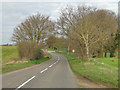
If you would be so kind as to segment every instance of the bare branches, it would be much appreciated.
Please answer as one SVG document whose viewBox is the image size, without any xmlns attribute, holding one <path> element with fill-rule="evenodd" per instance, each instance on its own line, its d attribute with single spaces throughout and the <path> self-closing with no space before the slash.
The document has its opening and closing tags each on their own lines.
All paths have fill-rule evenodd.
<svg viewBox="0 0 120 90">
<path fill-rule="evenodd" d="M 13 35 L 12 40 L 16 42 L 26 41 L 30 41 L 38 43 L 38 44 L 44 40 L 49 32 L 53 30 L 54 30 L 54 21 L 53 23 L 50 19 L 49 21 L 49 16 L 46 16 L 46 17 L 38 13 L 35 15 L 33 15 L 29 17 L 23 22 L 14 29 L 14 31 Z"/>
<path fill-rule="evenodd" d="M 113 12 L 106 10 L 99 10 L 95 8 L 89 7 L 82 7 L 78 6 L 77 9 L 76 9 L 72 7 L 65 8 L 65 9 L 61 11 L 61 15 L 59 19 L 58 20 L 58 26 L 61 31 L 62 34 L 67 36 L 70 40 L 71 42 L 75 42 L 74 47 L 79 48 L 83 47 L 84 50 L 86 50 L 87 59 L 89 60 L 90 54 L 91 54 L 90 51 L 96 51 L 96 49 L 99 49 L 94 45 L 100 45 L 97 43 L 102 43 L 103 45 L 106 39 L 106 38 L 110 36 L 110 34 L 116 32 L 117 28 L 117 24 L 116 16 Z M 81 44 L 76 44 L 79 43 Z M 83 51 L 82 49 L 81 51 Z"/>
</svg>

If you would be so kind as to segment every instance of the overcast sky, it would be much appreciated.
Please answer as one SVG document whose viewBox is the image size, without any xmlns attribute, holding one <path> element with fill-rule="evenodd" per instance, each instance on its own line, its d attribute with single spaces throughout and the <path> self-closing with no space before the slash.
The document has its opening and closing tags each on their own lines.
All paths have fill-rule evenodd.
<svg viewBox="0 0 120 90">
<path fill-rule="evenodd" d="M 118 1 L 120 0 L 95 0 L 97 1 L 93 0 L 74 0 L 74 2 L 73 2 L 70 0 L 65 1 L 61 0 L 56 1 L 56 0 L 51 1 L 53 2 L 48 2 L 45 0 L 43 0 L 47 2 L 32 2 L 33 1 L 31 0 L 31 2 L 22 2 L 23 1 L 25 0 L 21 0 L 21 2 L 17 2 L 13 2 L 15 0 L 11 0 L 12 2 L 2 2 L 2 11 L 0 7 L 0 14 L 1 12 L 0 17 L 1 15 L 3 16 L 1 17 L 0 18 L 1 21 L 2 19 L 2 22 L 0 22 L 0 25 L 2 25 L 2 30 L 0 31 L 0 35 L 2 32 L 2 42 L 0 42 L 0 44 L 2 44 L 11 43 L 10 39 L 12 35 L 14 28 L 23 21 L 29 16 L 37 12 L 41 12 L 40 13 L 45 15 L 49 15 L 52 20 L 56 20 L 59 16 L 59 10 L 63 8 L 67 6 L 65 5 L 70 5 L 74 6 L 83 5 L 96 7 L 100 9 L 106 9 L 114 11 L 117 15 L 118 11 Z M 6 1 L 8 0 L 3 0 Z M 1 6 L 1 2 L 0 4 Z"/>
</svg>

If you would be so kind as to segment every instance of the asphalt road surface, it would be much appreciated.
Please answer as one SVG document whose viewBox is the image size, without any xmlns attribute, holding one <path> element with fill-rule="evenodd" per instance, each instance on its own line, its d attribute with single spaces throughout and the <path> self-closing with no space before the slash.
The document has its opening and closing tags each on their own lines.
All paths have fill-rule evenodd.
<svg viewBox="0 0 120 90">
<path fill-rule="evenodd" d="M 16 90 L 20 89 L 21 88 L 78 88 L 79 86 L 76 78 L 70 68 L 69 64 L 67 60 L 64 56 L 57 54 L 53 54 L 52 52 L 51 56 L 52 54 L 52 59 L 49 60 L 42 63 L 38 65 L 37 65 L 27 68 L 4 74 L 3 73 L 2 80 L 2 88 L 16 88 Z"/>
</svg>

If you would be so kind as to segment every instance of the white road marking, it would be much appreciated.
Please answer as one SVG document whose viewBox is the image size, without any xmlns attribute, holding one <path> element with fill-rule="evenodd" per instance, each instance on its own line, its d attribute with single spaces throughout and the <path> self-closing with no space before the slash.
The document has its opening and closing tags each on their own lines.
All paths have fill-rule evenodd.
<svg viewBox="0 0 120 90">
<path fill-rule="evenodd" d="M 49 66 L 50 67 L 54 66 L 53 65 L 53 64 Z"/>
<path fill-rule="evenodd" d="M 32 77 L 25 82 L 15 89 L 16 90 L 20 89 L 22 87 L 30 81 L 36 77 L 34 76 Z"/>
<path fill-rule="evenodd" d="M 59 56 L 58 59 L 59 60 L 60 60 Z"/>
<path fill-rule="evenodd" d="M 42 73 L 48 69 L 48 68 L 45 69 L 40 72 L 41 73 Z"/>
<path fill-rule="evenodd" d="M 53 63 L 56 64 L 56 63 L 57 62 Z"/>
<path fill-rule="evenodd" d="M 51 67 L 59 61 L 58 59 L 56 62 L 49 66 L 50 67 Z"/>
<path fill-rule="evenodd" d="M 15 89 L 16 90 L 20 89 L 22 87 L 30 81 L 36 77 L 37 76 L 34 76 L 32 77 L 25 82 Z M 60 60 L 59 56 L 58 59 L 56 62 L 49 66 L 50 67 L 51 67 L 55 64 Z M 42 73 L 47 70 L 49 69 L 47 68 L 46 68 L 39 73 Z"/>
</svg>

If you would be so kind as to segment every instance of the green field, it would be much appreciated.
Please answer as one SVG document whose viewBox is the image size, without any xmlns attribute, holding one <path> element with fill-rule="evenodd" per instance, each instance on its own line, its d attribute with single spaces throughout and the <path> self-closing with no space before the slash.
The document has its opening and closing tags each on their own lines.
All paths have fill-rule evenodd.
<svg viewBox="0 0 120 90">
<path fill-rule="evenodd" d="M 109 87 L 118 87 L 118 59 L 116 58 L 92 58 L 90 62 L 90 65 L 89 63 L 88 65 L 86 60 L 82 60 L 76 59 L 73 57 L 76 56 L 72 53 L 69 54 L 71 55 L 66 55 L 68 54 L 64 52 L 60 53 L 63 54 L 68 60 L 72 70 L 77 74 L 89 79 L 97 83 L 101 83 Z"/>
<path fill-rule="evenodd" d="M 10 61 L 15 58 L 18 58 L 18 53 L 17 46 L 2 46 L 2 64 L 4 64 L 8 62 L 9 61 Z"/>
<path fill-rule="evenodd" d="M 18 54 L 17 46 L 2 46 L 2 73 L 5 73 L 13 71 L 20 69 L 21 69 L 32 66 L 38 64 L 39 64 L 44 61 L 48 60 L 53 57 L 51 55 L 47 55 L 47 56 L 42 58 L 39 60 L 27 60 L 27 62 L 20 62 L 20 61 L 23 61 L 18 59 L 19 58 L 17 57 L 19 57 Z M 9 65 L 9 62 L 11 62 L 15 60 L 15 58 L 16 60 L 17 58 L 19 62 L 18 62 L 19 63 L 10 63 Z"/>
</svg>

